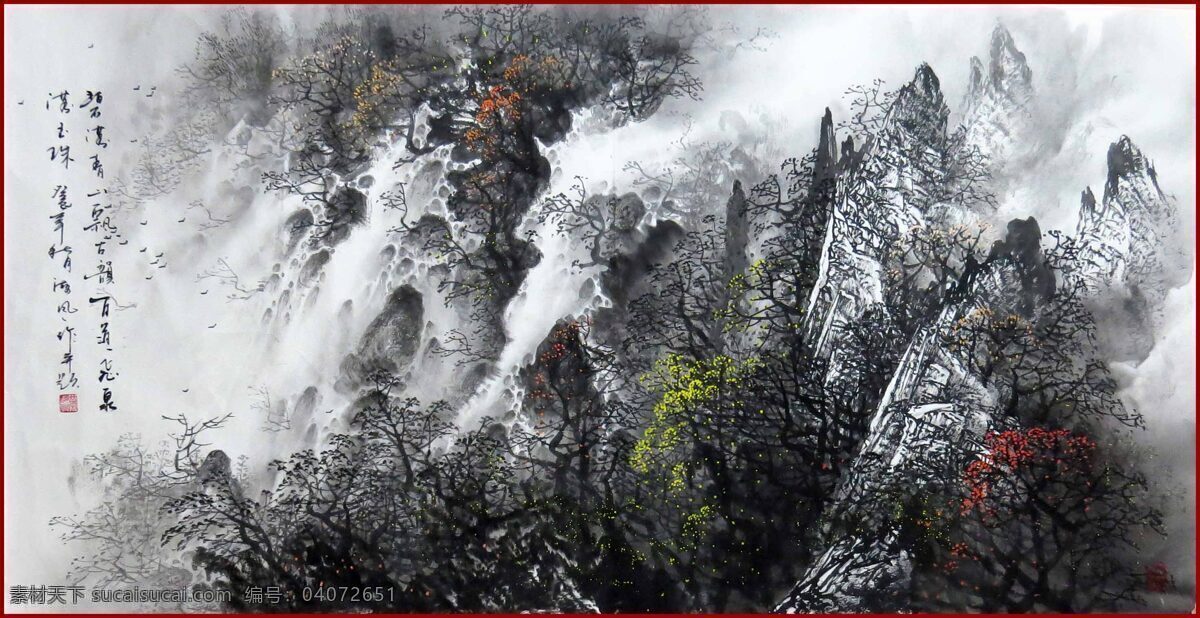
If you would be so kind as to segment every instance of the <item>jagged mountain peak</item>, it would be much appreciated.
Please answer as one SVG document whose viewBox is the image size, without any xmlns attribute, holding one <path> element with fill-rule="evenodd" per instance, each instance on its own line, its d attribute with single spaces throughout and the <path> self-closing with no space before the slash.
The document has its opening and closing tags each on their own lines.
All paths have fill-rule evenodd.
<svg viewBox="0 0 1200 618">
<path fill-rule="evenodd" d="M 936 74 L 932 68 L 928 63 L 922 63 L 917 69 L 913 79 L 908 86 L 924 97 L 931 100 L 941 98 L 940 82 Z"/>
<path fill-rule="evenodd" d="M 983 91 L 986 86 L 985 73 L 985 67 L 982 61 L 976 56 L 970 57 L 970 73 L 967 97 L 978 97 Z"/>
<path fill-rule="evenodd" d="M 1180 228 L 1177 203 L 1161 191 L 1153 165 L 1128 136 L 1123 135 L 1109 146 L 1107 154 L 1107 175 L 1103 197 L 1099 202 L 1089 189 L 1082 194 L 1077 233 L 1086 254 L 1084 275 L 1095 290 L 1118 284 L 1131 285 L 1159 300 L 1166 290 L 1184 284 L 1190 275 L 1190 260 L 1183 248 L 1186 244 Z"/>
<path fill-rule="evenodd" d="M 998 23 L 991 34 L 987 64 L 977 56 L 970 59 L 970 74 L 967 92 L 964 98 L 963 109 L 968 118 L 979 116 L 991 119 L 991 123 L 999 123 L 1003 126 L 1011 125 L 1011 120 L 1001 120 L 1008 115 L 1021 111 L 1033 96 L 1032 73 L 1024 53 L 1019 50 L 1011 34 L 1003 25 Z"/>
<path fill-rule="evenodd" d="M 1130 301 L 1099 316 L 1100 343 L 1106 354 L 1116 359 L 1137 363 L 1145 359 L 1153 346 L 1155 330 L 1162 326 L 1162 307 L 1169 290 L 1184 285 L 1190 278 L 1192 269 L 1186 229 L 1179 224 L 1178 204 L 1161 191 L 1153 165 L 1127 136 L 1123 135 L 1109 146 L 1107 154 L 1107 176 L 1102 199 L 1098 201 L 1090 189 L 1083 191 L 1076 234 L 1081 249 L 1077 272 L 1091 293 L 1104 300 L 1114 293 Z"/>
<path fill-rule="evenodd" d="M 1157 190 L 1157 175 L 1153 166 L 1133 143 L 1128 136 L 1122 135 L 1118 140 L 1110 145 L 1107 156 L 1108 176 L 1105 188 L 1105 194 L 1106 200 L 1120 196 L 1121 179 L 1133 179 L 1139 177 L 1148 177 Z"/>
<path fill-rule="evenodd" d="M 900 88 L 892 105 L 891 114 L 894 120 L 907 130 L 929 137 L 944 134 L 949 111 L 944 101 L 939 79 L 928 63 L 922 63 L 917 69 L 912 80 Z"/>
<path fill-rule="evenodd" d="M 1027 63 L 1025 55 L 1018 49 L 1009 31 L 1001 24 L 997 24 L 991 35 L 989 74 L 989 85 L 996 93 L 1004 93 L 1010 96 L 1027 96 L 1032 88 L 1032 72 Z"/>
<path fill-rule="evenodd" d="M 1003 25 L 997 24 L 991 34 L 988 56 L 982 60 L 978 57 L 971 57 L 969 83 L 959 109 L 961 122 L 967 133 L 967 143 L 987 155 L 991 162 L 991 172 L 999 185 L 1020 181 L 1009 168 L 1010 162 L 1028 155 L 1030 146 L 1039 143 L 1041 137 L 1032 130 L 1032 106 L 1034 95 L 1031 70 L 1024 54 L 1018 49 L 1012 36 Z"/>
<path fill-rule="evenodd" d="M 1089 186 L 1081 195 L 1080 216 L 1080 232 L 1091 228 L 1091 234 L 1096 234 L 1095 228 L 1105 224 L 1104 219 L 1119 218 L 1121 228 L 1130 224 L 1129 217 L 1138 219 L 1171 218 L 1174 209 L 1159 186 L 1156 172 L 1152 163 L 1127 135 L 1123 135 L 1109 146 L 1107 153 L 1107 173 L 1102 200 L 1098 200 Z"/>
</svg>

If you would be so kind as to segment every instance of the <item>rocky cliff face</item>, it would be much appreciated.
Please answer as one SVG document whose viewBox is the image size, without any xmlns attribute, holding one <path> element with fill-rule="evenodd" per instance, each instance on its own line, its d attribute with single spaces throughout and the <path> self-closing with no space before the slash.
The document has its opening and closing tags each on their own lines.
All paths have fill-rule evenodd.
<svg viewBox="0 0 1200 618">
<path fill-rule="evenodd" d="M 836 198 L 830 214 L 816 283 L 813 287 L 805 320 L 805 328 L 815 347 L 834 355 L 840 325 L 861 315 L 868 306 L 883 300 L 883 259 L 910 230 L 923 226 L 926 213 L 934 204 L 928 189 L 943 181 L 945 172 L 940 163 L 945 154 L 948 109 L 943 100 L 938 79 L 929 65 L 921 65 L 911 82 L 902 88 L 882 121 L 883 127 L 876 139 L 863 145 L 854 158 L 854 162 L 836 181 Z M 818 169 L 819 173 L 830 174 L 828 169 Z"/>
<path fill-rule="evenodd" d="M 813 346 L 831 360 L 826 382 L 835 383 L 842 379 L 843 360 L 849 352 L 843 342 L 846 327 L 861 318 L 867 308 L 883 303 L 887 263 L 897 244 L 924 225 L 937 203 L 935 188 L 945 181 L 946 134 L 949 111 L 942 97 L 939 80 L 929 65 L 920 66 L 911 82 L 901 88 L 884 117 L 877 138 L 863 144 L 856 157 L 850 145 L 843 160 L 847 165 L 838 176 L 817 281 L 813 287 L 806 317 L 806 332 Z M 908 456 L 917 445 L 921 425 L 934 426 L 962 413 L 955 403 L 935 400 L 948 379 L 955 364 L 948 359 L 938 363 L 937 331 L 956 314 L 948 308 L 936 326 L 915 336 L 870 423 L 868 436 L 857 459 L 850 466 L 827 513 L 824 531 L 827 547 L 802 580 L 777 609 L 785 611 L 847 610 L 891 605 L 885 600 L 907 576 L 906 556 L 889 548 L 894 542 L 886 531 L 870 526 L 844 530 L 833 521 L 845 519 L 851 509 L 867 514 L 874 509 L 863 500 L 884 495 L 888 472 L 892 467 L 913 465 Z M 907 402 L 920 400 L 912 415 L 906 414 Z M 834 141 L 823 122 L 822 143 Z M 817 174 L 832 174 L 823 166 L 818 166 Z"/>
<path fill-rule="evenodd" d="M 990 158 L 994 166 L 1002 167 L 1018 146 L 1019 142 L 1028 137 L 1034 93 L 1031 70 L 1024 55 L 1017 47 L 1010 33 L 1001 25 L 997 25 L 992 34 L 987 65 L 976 56 L 970 59 L 970 80 L 967 93 L 961 105 L 962 125 L 965 131 L 965 143 L 968 148 L 975 148 Z"/>
<path fill-rule="evenodd" d="M 1183 249 L 1177 203 L 1160 189 L 1155 168 L 1127 136 L 1123 136 L 1109 147 L 1107 156 L 1108 170 L 1101 201 L 1097 201 L 1090 187 L 1083 192 L 1076 235 L 1080 242 L 1084 265 L 1080 273 L 1097 293 L 1108 287 L 1123 286 L 1155 297 L 1185 282 L 1190 270 Z"/>
<path fill-rule="evenodd" d="M 985 431 L 1003 426 L 1003 408 L 1011 398 L 1006 382 L 981 374 L 971 354 L 955 344 L 960 330 L 980 320 L 1033 320 L 1060 286 L 1081 283 L 1094 309 L 1113 306 L 1113 296 L 1125 297 L 1122 310 L 1097 317 L 1098 331 L 1115 333 L 1099 341 L 1100 358 L 1142 357 L 1153 343 L 1154 316 L 1169 288 L 1184 284 L 1191 274 L 1179 233 L 1177 206 L 1161 191 L 1152 163 L 1124 136 L 1110 146 L 1104 196 L 1098 202 L 1089 188 L 1084 192 L 1079 224 L 1072 240 L 1080 258 L 1075 270 L 1057 276 L 1047 266 L 1043 233 L 1034 219 L 1010 221 L 1006 234 L 982 264 L 968 259 L 957 282 L 944 289 L 936 317 L 920 326 L 904 345 L 905 352 L 870 420 L 868 433 L 822 518 L 822 551 L 777 611 L 875 611 L 905 609 L 913 561 L 891 517 L 901 486 L 937 476 L 937 468 L 953 457 L 969 457 L 980 450 Z M 954 172 L 946 168 L 946 108 L 933 70 L 924 64 L 900 91 L 887 114 L 879 139 L 864 144 L 853 164 L 837 173 L 837 194 L 823 248 L 820 275 L 812 291 L 806 325 L 813 344 L 831 358 L 828 382 L 839 379 L 839 333 L 861 317 L 866 307 L 883 301 L 890 251 L 909 233 L 941 220 L 970 221 L 974 215 L 942 200 L 938 188 Z M 994 171 L 1004 168 L 1029 125 L 1029 108 L 1033 97 L 1032 72 L 1008 31 L 999 25 L 992 34 L 989 63 L 972 58 L 971 82 L 963 106 L 964 146 L 986 154 Z"/>
<path fill-rule="evenodd" d="M 900 542 L 900 530 L 893 517 L 900 495 L 914 491 L 913 483 L 941 477 L 946 463 L 976 449 L 988 429 L 995 428 L 1002 403 L 1008 398 L 1003 385 L 992 382 L 975 372 L 970 350 L 960 344 L 960 332 L 983 320 L 990 320 L 1003 306 L 1011 316 L 1031 316 L 1054 291 L 1053 279 L 1045 267 L 1039 245 L 1040 231 L 1034 219 L 1010 221 L 1006 240 L 997 244 L 986 262 L 969 266 L 946 296 L 946 301 L 936 318 L 913 336 L 871 419 L 867 435 L 854 462 L 846 472 L 824 520 L 827 547 L 788 597 L 776 608 L 781 611 L 871 611 L 903 609 L 906 605 L 907 582 L 912 570 L 909 549 Z"/>
<path fill-rule="evenodd" d="M 1107 174 L 1102 198 L 1098 201 L 1089 186 L 1083 192 L 1075 236 L 1079 246 L 1078 275 L 1085 282 L 1092 297 L 1090 305 L 1098 319 L 1100 344 L 1111 357 L 1120 360 L 1139 361 L 1145 358 L 1153 344 L 1153 334 L 1161 324 L 1161 305 L 1169 289 L 1185 284 L 1191 272 L 1176 202 L 1160 189 L 1155 168 L 1127 136 L 1123 136 L 1110 146 L 1107 155 Z"/>
</svg>

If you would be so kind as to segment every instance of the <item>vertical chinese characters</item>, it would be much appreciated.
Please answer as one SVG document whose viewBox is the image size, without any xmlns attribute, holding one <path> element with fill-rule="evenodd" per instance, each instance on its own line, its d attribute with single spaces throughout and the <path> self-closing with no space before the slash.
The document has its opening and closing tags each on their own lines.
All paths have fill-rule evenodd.
<svg viewBox="0 0 1200 618">
<path fill-rule="evenodd" d="M 108 288 L 116 282 L 111 254 L 120 237 L 113 215 L 113 205 L 106 187 L 103 156 L 109 145 L 102 120 L 103 92 L 90 90 L 74 98 L 66 89 L 50 94 L 45 105 L 46 110 L 58 116 L 53 143 L 46 149 L 55 174 L 50 218 L 54 237 L 47 254 L 60 267 L 52 280 L 56 297 L 56 311 L 61 323 L 56 334 L 62 353 L 57 380 L 60 412 L 77 412 L 80 375 L 93 372 L 100 387 L 98 408 L 102 413 L 118 410 L 113 388 L 120 374 L 113 359 L 113 325 L 110 319 L 113 301 Z M 77 276 L 72 268 L 76 243 L 91 244 L 86 258 L 95 263 Z M 74 214 L 74 203 L 81 190 L 90 209 L 84 216 Z M 73 294 L 73 287 L 83 286 L 90 315 L 80 315 L 83 302 Z M 83 149 L 88 165 L 74 165 L 73 147 L 76 153 Z M 81 369 L 80 351 L 85 353 L 93 368 Z M 86 348 L 79 347 L 83 342 L 91 342 Z M 88 332 L 81 340 L 80 333 Z"/>
</svg>

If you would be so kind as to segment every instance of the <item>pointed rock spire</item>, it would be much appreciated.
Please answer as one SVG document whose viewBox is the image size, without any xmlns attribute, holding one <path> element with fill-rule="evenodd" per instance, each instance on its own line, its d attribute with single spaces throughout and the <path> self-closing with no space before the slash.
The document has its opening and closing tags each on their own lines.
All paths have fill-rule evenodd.
<svg viewBox="0 0 1200 618">
<path fill-rule="evenodd" d="M 1107 156 L 1108 174 L 1105 189 L 1105 199 L 1120 197 L 1121 179 L 1147 178 L 1152 183 L 1154 188 L 1158 189 L 1156 173 L 1153 166 L 1127 136 L 1122 135 L 1117 141 L 1110 145 Z"/>
<path fill-rule="evenodd" d="M 891 110 L 892 120 L 911 133 L 926 141 L 937 141 L 944 138 L 949 111 L 940 88 L 940 81 L 931 67 L 926 63 L 922 63 L 917 69 L 913 79 L 899 90 Z"/>
<path fill-rule="evenodd" d="M 1191 270 L 1186 233 L 1180 226 L 1177 202 L 1161 191 L 1153 165 L 1127 136 L 1122 136 L 1109 147 L 1107 154 L 1107 176 L 1102 199 L 1099 203 L 1089 189 L 1083 194 L 1077 231 L 1085 257 L 1085 274 L 1091 288 L 1099 290 L 1114 285 L 1125 285 L 1138 289 L 1157 304 L 1169 289 L 1186 283 Z"/>
<path fill-rule="evenodd" d="M 821 121 L 819 141 L 816 153 L 816 158 L 814 166 L 814 187 L 822 182 L 835 176 L 838 158 L 836 135 L 834 129 L 831 110 L 827 107 Z"/>
<path fill-rule="evenodd" d="M 998 23 L 991 35 L 987 65 L 977 57 L 970 58 L 970 74 L 967 92 L 964 98 L 963 109 L 968 118 L 980 113 L 986 116 L 1010 114 L 1023 109 L 1033 96 L 1032 73 L 1025 56 L 1017 47 L 1011 34 L 1003 25 Z"/>
<path fill-rule="evenodd" d="M 981 95 L 986 87 L 985 67 L 980 59 L 976 56 L 972 56 L 970 60 L 970 73 L 967 96 L 972 97 L 977 97 Z"/>
<path fill-rule="evenodd" d="M 988 85 L 993 92 L 1006 95 L 1012 100 L 1020 102 L 1032 94 L 1032 72 L 1027 63 L 1025 55 L 1017 48 L 1011 34 L 1003 25 L 998 23 L 992 33 L 989 60 Z"/>
<path fill-rule="evenodd" d="M 749 241 L 749 222 L 747 216 L 748 203 L 741 181 L 735 179 L 731 195 L 726 205 L 725 254 L 725 278 L 729 279 L 738 274 L 744 273 L 748 267 L 747 252 Z"/>
<path fill-rule="evenodd" d="M 922 63 L 918 68 L 911 84 L 923 96 L 929 99 L 941 98 L 940 82 L 932 68 L 928 63 Z"/>
</svg>

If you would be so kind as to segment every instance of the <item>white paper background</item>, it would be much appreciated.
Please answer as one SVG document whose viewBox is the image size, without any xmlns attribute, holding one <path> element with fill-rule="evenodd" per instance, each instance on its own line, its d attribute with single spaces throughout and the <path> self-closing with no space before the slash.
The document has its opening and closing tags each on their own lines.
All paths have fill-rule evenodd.
<svg viewBox="0 0 1200 618">
<path fill-rule="evenodd" d="M 52 169 L 44 156 L 58 118 L 42 109 L 48 91 L 96 89 L 105 92 L 104 119 L 114 145 L 104 159 L 114 175 L 120 153 L 146 129 L 142 94 L 131 91 L 134 85 L 169 87 L 176 67 L 190 58 L 199 32 L 214 25 L 221 8 L 87 7 L 5 7 L 5 589 L 14 584 L 61 584 L 72 552 L 47 527 L 49 517 L 83 511 L 91 505 L 89 491 L 69 485 L 72 465 L 86 453 L 110 448 L 120 434 L 134 430 L 155 441 L 168 429 L 159 416 L 183 411 L 198 417 L 247 409 L 250 386 L 263 383 L 300 390 L 307 374 L 327 368 L 328 333 L 313 333 L 311 347 L 265 351 L 254 335 L 254 312 L 194 294 L 196 271 L 227 251 L 236 251 L 251 265 L 257 248 L 250 232 L 179 260 L 147 282 L 133 263 L 117 262 L 116 298 L 139 306 L 114 315 L 121 378 L 116 388 L 120 412 L 104 417 L 86 397 L 77 415 L 58 414 L 54 378 L 59 350 L 50 284 L 55 266 L 46 255 Z M 845 87 L 883 77 L 893 88 L 907 81 L 922 60 L 934 66 L 953 110 L 966 87 L 969 56 L 986 56 L 989 33 L 998 18 L 1009 28 L 1032 68 L 1038 96 L 1072 108 L 1073 125 L 1060 127 L 1086 148 L 1030 170 L 1031 195 L 1003 207 L 1014 215 L 1036 215 L 1044 228 L 1073 230 L 1079 192 L 1089 184 L 1099 195 L 1104 179 L 1106 146 L 1125 133 L 1153 160 L 1164 189 L 1178 197 L 1188 229 L 1194 229 L 1195 14 L 1189 7 L 1158 10 L 1078 7 L 1066 9 L 964 8 L 711 8 L 751 31 L 760 24 L 779 34 L 766 51 L 702 56 L 703 102 L 673 102 L 664 109 L 690 113 L 696 122 L 692 138 L 720 136 L 732 110 L 752 124 L 764 113 L 779 129 L 771 138 L 787 155 L 802 154 L 815 144 L 818 119 L 825 105 L 843 119 Z M 1162 553 L 1183 586 L 1193 578 L 1195 281 L 1168 299 L 1170 324 L 1150 358 L 1137 368 L 1118 368 L 1126 394 L 1145 415 L 1170 483 L 1187 491 L 1169 520 L 1173 541 Z M 662 113 L 648 121 L 560 152 L 564 172 L 620 182 L 620 164 L 631 159 L 668 161 L 679 154 L 670 143 L 679 137 L 679 116 Z M 244 453 L 259 462 L 282 453 L 255 420 L 241 418 L 213 437 L 233 458 Z M 179 231 L 154 220 L 146 229 L 129 229 L 133 245 L 187 246 Z M 299 8 L 281 15 L 312 19 L 314 9 Z"/>
</svg>

